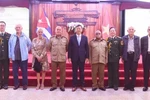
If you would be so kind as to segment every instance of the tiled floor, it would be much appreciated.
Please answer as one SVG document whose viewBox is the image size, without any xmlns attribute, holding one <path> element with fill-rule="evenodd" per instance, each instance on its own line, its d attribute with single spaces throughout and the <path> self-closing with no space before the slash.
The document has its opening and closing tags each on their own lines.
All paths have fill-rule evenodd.
<svg viewBox="0 0 150 100">
<path fill-rule="evenodd" d="M 146 92 L 144 92 L 142 91 L 142 87 L 136 87 L 134 92 L 128 91 L 123 91 L 122 87 L 121 89 L 120 87 L 118 91 L 114 91 L 113 89 L 107 89 L 105 92 L 100 90 L 99 89 L 93 92 L 91 89 L 92 88 L 87 88 L 87 92 L 85 92 L 79 89 L 76 90 L 78 91 L 73 92 L 72 93 L 71 88 L 66 88 L 66 91 L 62 93 L 58 87 L 57 90 L 51 92 L 47 86 L 44 90 L 36 90 L 35 87 L 27 87 L 29 88 L 25 91 L 20 88 L 17 90 L 13 90 L 11 86 L 8 90 L 0 90 L 0 100 L 150 100 L 150 90 Z"/>
</svg>

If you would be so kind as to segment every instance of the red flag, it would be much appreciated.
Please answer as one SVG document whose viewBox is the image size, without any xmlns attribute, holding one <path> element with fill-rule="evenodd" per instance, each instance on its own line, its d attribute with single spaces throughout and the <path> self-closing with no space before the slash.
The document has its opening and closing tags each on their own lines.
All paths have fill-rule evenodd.
<svg viewBox="0 0 150 100">
<path fill-rule="evenodd" d="M 109 28 L 113 26 L 112 21 L 112 16 L 111 9 L 111 5 L 107 5 L 109 4 L 105 5 L 104 3 L 102 10 L 102 27 L 101 27 L 104 40 L 105 39 L 107 39 L 109 35 Z"/>
</svg>

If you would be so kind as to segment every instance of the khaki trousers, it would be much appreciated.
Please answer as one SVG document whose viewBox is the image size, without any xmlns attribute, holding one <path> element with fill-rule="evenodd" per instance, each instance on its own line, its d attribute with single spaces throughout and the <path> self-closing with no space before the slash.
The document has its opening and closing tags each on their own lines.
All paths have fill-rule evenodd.
<svg viewBox="0 0 150 100">
<path fill-rule="evenodd" d="M 105 64 L 99 63 L 95 64 L 92 64 L 92 83 L 93 81 L 92 87 L 98 88 L 99 87 L 104 87 L 104 72 Z M 98 84 L 97 81 L 97 74 L 99 78 Z"/>
<path fill-rule="evenodd" d="M 52 60 L 51 65 L 52 65 L 51 70 L 51 77 L 52 87 L 57 87 L 57 70 L 59 66 L 60 77 L 59 86 L 63 88 L 65 83 L 66 71 L 65 72 L 66 66 L 66 62 L 53 62 Z"/>
</svg>

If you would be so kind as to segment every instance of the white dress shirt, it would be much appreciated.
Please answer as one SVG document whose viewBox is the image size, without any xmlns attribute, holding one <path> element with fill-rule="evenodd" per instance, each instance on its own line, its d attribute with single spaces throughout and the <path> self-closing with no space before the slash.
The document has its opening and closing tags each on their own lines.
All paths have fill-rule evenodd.
<svg viewBox="0 0 150 100">
<path fill-rule="evenodd" d="M 80 35 L 76 34 L 78 43 L 78 45 L 80 45 L 81 39 L 81 33 Z"/>
<path fill-rule="evenodd" d="M 134 35 L 131 39 L 128 35 L 128 47 L 127 51 L 130 52 L 134 52 Z"/>
</svg>

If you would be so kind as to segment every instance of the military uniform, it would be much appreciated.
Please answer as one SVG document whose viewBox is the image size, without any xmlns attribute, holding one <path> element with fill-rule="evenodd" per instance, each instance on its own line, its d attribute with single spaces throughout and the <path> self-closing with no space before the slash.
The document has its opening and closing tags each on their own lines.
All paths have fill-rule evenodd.
<svg viewBox="0 0 150 100">
<path fill-rule="evenodd" d="M 95 88 L 99 88 L 97 87 L 102 88 L 104 88 L 104 69 L 106 62 L 107 64 L 108 58 L 107 59 L 108 55 L 108 51 L 107 44 L 106 40 L 102 39 L 103 40 L 94 39 L 90 41 L 89 46 L 89 60 L 92 66 L 92 83 L 93 81 L 92 87 Z M 99 77 L 99 81 L 97 84 L 97 73 Z"/>
<path fill-rule="evenodd" d="M 0 33 L 0 87 L 4 86 L 8 86 L 9 72 L 9 64 L 8 49 L 8 42 L 11 35 L 12 34 L 10 34 L 6 32 L 5 33 L 1 34 L 3 33 Z"/>
<path fill-rule="evenodd" d="M 110 37 L 109 37 L 107 41 L 108 47 L 108 86 L 110 87 L 114 87 L 114 89 L 118 90 L 116 89 L 118 89 L 119 81 L 119 74 L 118 76 L 119 72 L 119 60 L 122 55 L 122 50 L 123 42 L 121 38 L 117 36 L 113 37 L 114 38 Z"/>
<path fill-rule="evenodd" d="M 68 49 L 68 41 L 66 37 L 62 36 L 58 37 L 56 36 L 52 36 L 50 39 L 49 45 L 49 49 L 51 53 L 51 64 L 52 66 L 51 69 L 52 67 L 52 71 L 51 75 L 52 73 L 51 79 L 52 77 L 52 87 L 55 88 L 57 87 L 57 81 L 56 77 L 57 71 L 57 67 L 61 68 L 60 69 L 60 82 L 59 84 L 61 88 L 64 88 L 65 80 L 66 72 L 65 74 L 66 64 L 66 53 Z"/>
</svg>

